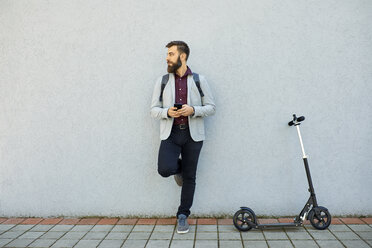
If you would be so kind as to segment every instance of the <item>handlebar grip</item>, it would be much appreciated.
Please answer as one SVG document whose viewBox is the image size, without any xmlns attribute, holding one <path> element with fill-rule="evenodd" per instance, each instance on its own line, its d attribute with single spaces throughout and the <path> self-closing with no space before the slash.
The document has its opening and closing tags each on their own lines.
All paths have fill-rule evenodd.
<svg viewBox="0 0 372 248">
<path fill-rule="evenodd" d="M 303 116 L 299 117 L 298 116 L 297 121 L 300 122 L 305 120 L 305 117 Z"/>
</svg>

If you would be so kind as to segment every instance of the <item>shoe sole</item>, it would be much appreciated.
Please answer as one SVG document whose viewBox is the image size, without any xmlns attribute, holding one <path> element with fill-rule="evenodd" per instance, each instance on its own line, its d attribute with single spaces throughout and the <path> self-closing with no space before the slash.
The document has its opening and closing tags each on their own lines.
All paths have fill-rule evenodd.
<svg viewBox="0 0 372 248">
<path fill-rule="evenodd" d="M 189 232 L 189 228 L 188 230 L 182 231 L 177 230 L 177 233 L 180 234 L 184 234 Z"/>
<path fill-rule="evenodd" d="M 177 185 L 181 187 L 183 186 L 183 181 L 181 178 L 179 181 L 178 176 L 174 175 L 174 178 Z"/>
</svg>

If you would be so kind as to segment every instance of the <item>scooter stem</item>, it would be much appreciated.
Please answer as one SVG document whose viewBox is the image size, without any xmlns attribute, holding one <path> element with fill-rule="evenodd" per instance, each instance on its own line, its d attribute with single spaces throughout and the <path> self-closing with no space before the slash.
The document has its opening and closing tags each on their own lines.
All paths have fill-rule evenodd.
<svg viewBox="0 0 372 248">
<path fill-rule="evenodd" d="M 307 158 L 307 154 L 306 156 L 305 152 L 302 139 L 299 127 L 299 125 L 296 125 L 297 132 L 299 137 L 300 142 L 303 156 L 303 158 Z"/>
</svg>

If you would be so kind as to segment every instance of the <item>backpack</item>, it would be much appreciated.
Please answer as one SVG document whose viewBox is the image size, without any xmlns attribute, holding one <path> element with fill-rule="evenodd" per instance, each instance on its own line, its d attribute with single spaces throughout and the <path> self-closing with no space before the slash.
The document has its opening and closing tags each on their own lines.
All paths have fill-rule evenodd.
<svg viewBox="0 0 372 248">
<path fill-rule="evenodd" d="M 159 101 L 162 102 L 163 94 L 164 89 L 169 79 L 169 74 L 165 74 L 162 78 L 161 87 L 161 92 L 159 97 Z M 199 75 L 197 73 L 193 73 L 193 78 L 197 87 L 201 97 L 204 97 L 204 94 L 200 86 L 200 84 Z"/>
</svg>

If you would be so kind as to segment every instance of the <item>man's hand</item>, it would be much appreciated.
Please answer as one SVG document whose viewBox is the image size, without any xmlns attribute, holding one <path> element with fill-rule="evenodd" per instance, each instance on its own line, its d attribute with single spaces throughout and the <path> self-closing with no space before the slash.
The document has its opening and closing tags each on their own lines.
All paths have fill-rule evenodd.
<svg viewBox="0 0 372 248">
<path fill-rule="evenodd" d="M 170 107 L 168 110 L 168 114 L 170 117 L 177 118 L 181 116 L 181 114 L 179 110 L 178 112 L 176 107 Z"/>
<path fill-rule="evenodd" d="M 179 111 L 178 109 L 178 113 L 180 113 L 180 115 L 185 116 L 189 116 L 193 114 L 194 112 L 194 108 L 186 104 L 185 103 Z"/>
</svg>

